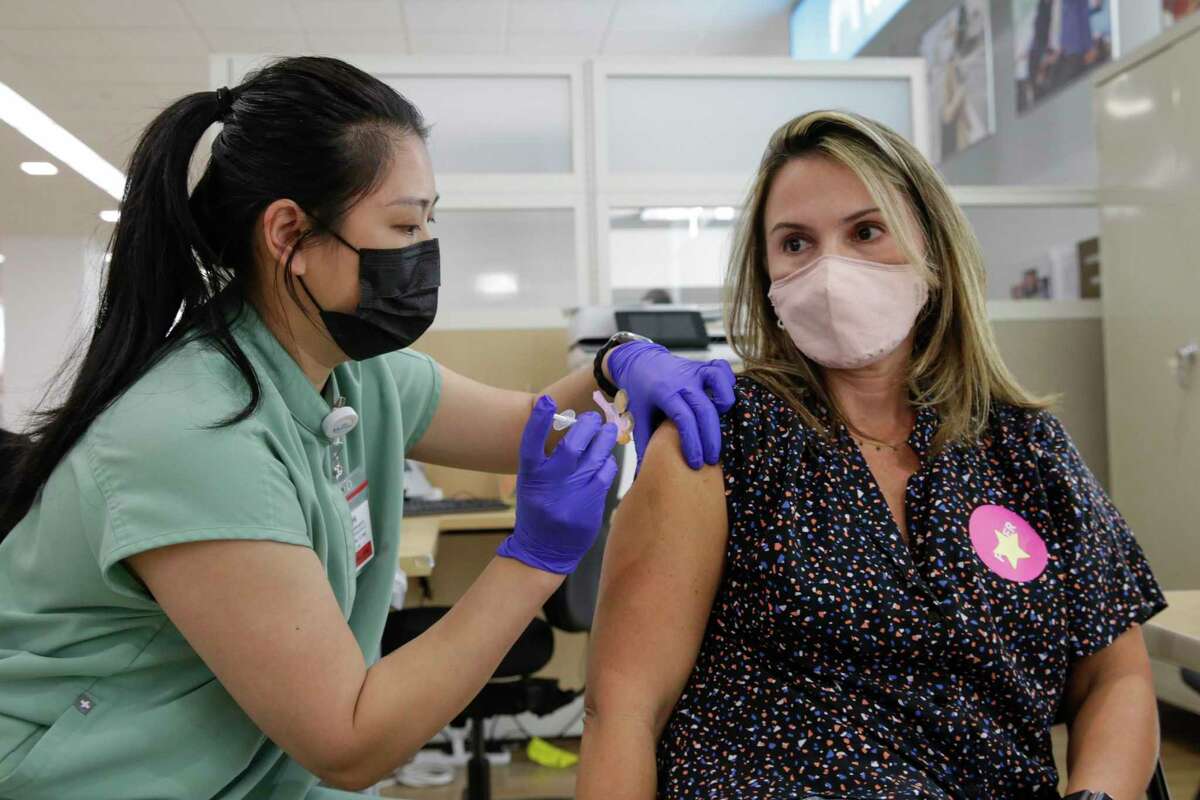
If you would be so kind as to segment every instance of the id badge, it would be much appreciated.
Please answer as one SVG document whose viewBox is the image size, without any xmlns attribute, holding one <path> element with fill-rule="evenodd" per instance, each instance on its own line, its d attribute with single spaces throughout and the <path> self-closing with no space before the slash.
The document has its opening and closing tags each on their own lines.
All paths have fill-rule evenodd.
<svg viewBox="0 0 1200 800">
<path fill-rule="evenodd" d="M 363 468 L 347 471 L 346 466 L 344 439 L 334 443 L 332 455 L 332 473 L 349 506 L 356 575 L 370 562 L 374 555 L 373 533 L 371 525 L 368 500 L 368 483 Z"/>
<path fill-rule="evenodd" d="M 346 496 L 350 511 L 352 536 L 354 547 L 356 572 L 361 572 L 374 556 L 374 547 L 368 500 L 368 484 L 363 470 L 359 469 L 352 472 Z"/>
</svg>

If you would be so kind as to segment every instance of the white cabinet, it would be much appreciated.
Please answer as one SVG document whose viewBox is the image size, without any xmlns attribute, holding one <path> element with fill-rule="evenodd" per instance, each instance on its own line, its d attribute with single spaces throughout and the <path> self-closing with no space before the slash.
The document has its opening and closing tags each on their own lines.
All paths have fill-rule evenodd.
<svg viewBox="0 0 1200 800">
<path fill-rule="evenodd" d="M 1099 155 L 1106 368 L 1111 479 L 1115 501 L 1131 524 L 1160 581 L 1168 589 L 1200 588 L 1200 376 L 1200 364 L 1181 382 L 1169 363 L 1177 349 L 1200 340 L 1200 260 L 1197 256 L 1200 209 L 1200 140 L 1196 136 L 1200 115 L 1200 27 L 1194 21 L 1101 73 L 1096 82 L 1095 107 Z"/>
</svg>

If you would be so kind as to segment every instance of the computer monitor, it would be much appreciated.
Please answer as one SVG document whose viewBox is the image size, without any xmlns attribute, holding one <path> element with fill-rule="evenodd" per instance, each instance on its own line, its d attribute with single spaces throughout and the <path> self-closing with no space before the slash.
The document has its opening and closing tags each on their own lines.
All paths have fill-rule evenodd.
<svg viewBox="0 0 1200 800">
<path fill-rule="evenodd" d="M 670 349 L 707 349 L 710 342 L 701 312 L 692 310 L 619 310 L 614 313 L 618 329 L 632 332 L 645 336 Z"/>
</svg>

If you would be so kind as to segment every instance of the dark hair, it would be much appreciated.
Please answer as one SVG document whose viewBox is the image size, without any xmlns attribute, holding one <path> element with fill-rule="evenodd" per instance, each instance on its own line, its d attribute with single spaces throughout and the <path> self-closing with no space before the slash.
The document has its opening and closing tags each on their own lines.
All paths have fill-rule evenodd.
<svg viewBox="0 0 1200 800">
<path fill-rule="evenodd" d="M 233 338 L 227 296 L 239 310 L 254 271 L 254 229 L 261 213 L 275 200 L 288 197 L 313 216 L 335 227 L 355 202 L 372 190 L 385 174 L 396 138 L 413 133 L 423 139 L 428 133 L 419 111 L 390 86 L 353 66 L 332 58 L 300 57 L 281 59 L 252 73 L 236 88 L 190 94 L 169 105 L 145 130 L 132 154 L 120 217 L 110 241 L 111 256 L 90 341 L 78 358 L 79 368 L 61 404 L 38 412 L 31 433 L 16 452 L 13 476 L 0 500 L 0 539 L 29 511 L 40 488 L 100 413 L 173 348 L 186 341 L 205 338 L 237 367 L 251 391 L 248 406 L 223 425 L 238 422 L 255 412 L 261 393 L 253 368 Z M 187 189 L 189 161 L 204 132 L 218 120 L 225 124 L 213 142 L 211 159 L 190 197 Z M 323 235 L 312 228 L 300 236 L 292 253 L 308 238 Z"/>
</svg>

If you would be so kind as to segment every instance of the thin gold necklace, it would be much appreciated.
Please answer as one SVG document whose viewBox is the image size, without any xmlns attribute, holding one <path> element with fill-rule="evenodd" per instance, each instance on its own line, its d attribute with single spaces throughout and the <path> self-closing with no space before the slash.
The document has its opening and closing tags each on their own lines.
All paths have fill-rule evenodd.
<svg viewBox="0 0 1200 800">
<path fill-rule="evenodd" d="M 898 454 L 901 447 L 907 443 L 907 438 L 893 444 L 876 439 L 865 434 L 860 431 L 847 420 L 845 424 L 852 437 L 861 444 L 869 444 L 875 447 L 878 452 L 886 449 Z"/>
</svg>

